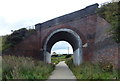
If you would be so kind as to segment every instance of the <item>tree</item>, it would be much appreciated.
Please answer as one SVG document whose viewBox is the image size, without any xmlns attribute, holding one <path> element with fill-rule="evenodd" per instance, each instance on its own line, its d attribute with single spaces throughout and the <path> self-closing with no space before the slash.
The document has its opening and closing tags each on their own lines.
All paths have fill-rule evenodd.
<svg viewBox="0 0 120 81">
<path fill-rule="evenodd" d="M 52 55 L 57 55 L 57 53 L 55 52 L 53 52 Z"/>
<path fill-rule="evenodd" d="M 106 20 L 111 24 L 111 29 L 110 27 L 109 31 L 112 35 L 113 39 L 118 43 L 120 43 L 120 23 L 119 25 L 120 21 L 120 10 L 119 12 L 120 8 L 119 10 L 120 1 L 118 2 L 113 2 L 102 5 L 98 10 L 98 14 Z"/>
</svg>

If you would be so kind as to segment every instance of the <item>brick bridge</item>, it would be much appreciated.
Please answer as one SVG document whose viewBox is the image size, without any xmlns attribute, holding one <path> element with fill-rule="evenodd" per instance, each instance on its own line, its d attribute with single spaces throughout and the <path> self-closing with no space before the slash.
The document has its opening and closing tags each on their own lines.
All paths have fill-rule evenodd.
<svg viewBox="0 0 120 81">
<path fill-rule="evenodd" d="M 41 23 L 35 25 L 36 33 L 32 35 L 28 38 L 20 43 L 21 44 L 16 45 L 13 51 L 15 55 L 19 55 L 22 56 L 22 55 L 26 56 L 30 56 L 38 59 L 43 60 L 47 63 L 50 63 L 51 61 L 50 57 L 51 58 L 50 54 L 52 46 L 57 42 L 60 41 L 66 41 L 70 43 L 73 48 L 74 58 L 74 64 L 77 65 L 81 64 L 83 61 L 87 61 L 96 62 L 100 61 L 101 59 L 104 60 L 104 59 L 109 61 L 113 63 L 113 64 L 117 64 L 118 56 L 118 48 L 117 44 L 113 41 L 112 40 L 110 36 L 106 31 L 110 26 L 110 24 L 102 18 L 96 13 L 96 9 L 98 8 L 98 4 L 94 4 L 89 6 L 81 10 L 65 15 L 61 16 L 51 20 Z"/>
</svg>

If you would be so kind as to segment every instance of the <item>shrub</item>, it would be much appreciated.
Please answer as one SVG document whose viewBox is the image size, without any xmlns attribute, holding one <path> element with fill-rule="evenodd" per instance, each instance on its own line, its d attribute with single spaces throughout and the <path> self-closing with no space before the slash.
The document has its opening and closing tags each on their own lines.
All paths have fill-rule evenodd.
<svg viewBox="0 0 120 81">
<path fill-rule="evenodd" d="M 99 62 L 99 65 L 102 69 L 102 71 L 112 72 L 113 70 L 113 64 L 110 63 L 106 61 L 107 62 Z"/>
<path fill-rule="evenodd" d="M 18 30 L 16 30 L 11 34 L 10 35 L 2 36 L 2 51 L 4 51 L 10 48 L 15 46 L 17 44 L 24 40 L 28 37 L 35 33 L 37 31 L 35 29 L 31 29 L 27 30 L 26 28 L 22 28 Z"/>
<path fill-rule="evenodd" d="M 58 55 L 52 55 L 52 57 L 58 57 Z"/>
<path fill-rule="evenodd" d="M 5 41 L 9 44 L 11 44 L 11 46 L 15 46 L 14 45 L 19 43 L 20 42 L 24 39 L 27 32 L 27 29 L 26 28 L 22 28 L 22 29 L 17 30 L 12 33 L 12 34 L 7 37 L 7 41 Z"/>
<path fill-rule="evenodd" d="M 120 23 L 119 25 L 120 21 L 120 13 L 119 9 L 120 1 L 116 2 L 113 2 L 105 4 L 100 7 L 97 12 L 99 12 L 97 13 L 111 24 L 111 29 L 110 27 L 109 31 L 112 35 L 113 39 L 118 43 L 120 43 Z"/>
<path fill-rule="evenodd" d="M 66 58 L 69 58 L 73 55 L 68 54 L 70 55 L 66 55 L 65 59 Z"/>
</svg>

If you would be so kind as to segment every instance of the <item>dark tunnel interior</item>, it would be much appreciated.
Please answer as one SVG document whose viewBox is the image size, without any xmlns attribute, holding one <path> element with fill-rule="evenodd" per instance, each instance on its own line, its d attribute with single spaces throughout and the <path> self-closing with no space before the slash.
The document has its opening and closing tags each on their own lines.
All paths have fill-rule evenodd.
<svg viewBox="0 0 120 81">
<path fill-rule="evenodd" d="M 74 52 L 78 47 L 79 46 L 78 43 L 77 37 L 76 37 L 70 33 L 65 31 L 61 31 L 56 33 L 49 39 L 49 40 L 47 44 L 47 52 L 49 52 L 50 53 L 53 45 L 57 42 L 60 41 L 67 41 L 72 47 Z"/>
</svg>

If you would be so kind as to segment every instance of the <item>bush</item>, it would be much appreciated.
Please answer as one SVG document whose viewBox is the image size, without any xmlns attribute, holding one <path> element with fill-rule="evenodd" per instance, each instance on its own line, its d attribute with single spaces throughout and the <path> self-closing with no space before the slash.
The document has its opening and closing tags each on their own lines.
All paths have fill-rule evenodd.
<svg viewBox="0 0 120 81">
<path fill-rule="evenodd" d="M 73 55 L 68 54 L 70 55 L 66 55 L 65 59 L 66 58 L 69 58 Z"/>
<path fill-rule="evenodd" d="M 97 12 L 98 12 L 98 14 L 111 24 L 111 29 L 110 27 L 109 31 L 112 35 L 113 39 L 118 43 L 120 43 L 120 23 L 119 25 L 120 21 L 120 11 L 119 10 L 120 6 L 119 8 L 120 2 L 120 1 L 118 2 L 113 2 L 105 4 L 100 7 Z"/>
<path fill-rule="evenodd" d="M 26 28 L 22 28 L 18 30 L 16 30 L 11 34 L 10 35 L 2 36 L 2 51 L 4 51 L 10 48 L 15 46 L 17 44 L 24 40 L 28 37 L 35 33 L 36 32 L 35 29 L 31 29 L 27 30 Z"/>
<path fill-rule="evenodd" d="M 113 64 L 110 63 L 106 61 L 107 62 L 99 62 L 99 65 L 102 69 L 102 71 L 111 72 L 113 71 Z"/>
<path fill-rule="evenodd" d="M 1 51 L 5 51 L 6 49 L 10 48 L 10 44 L 7 43 L 7 39 L 8 35 L 4 36 L 1 36 L 2 41 L 1 39 L 2 42 L 1 45 L 2 46 L 1 49 L 2 47 Z"/>
<path fill-rule="evenodd" d="M 27 32 L 27 29 L 26 28 L 22 28 L 22 29 L 17 30 L 12 33 L 12 34 L 7 37 L 7 42 L 9 45 L 10 43 L 12 47 L 13 46 L 17 44 L 23 40 L 24 39 Z"/>
<path fill-rule="evenodd" d="M 58 57 L 58 55 L 52 55 L 52 57 Z"/>
</svg>

